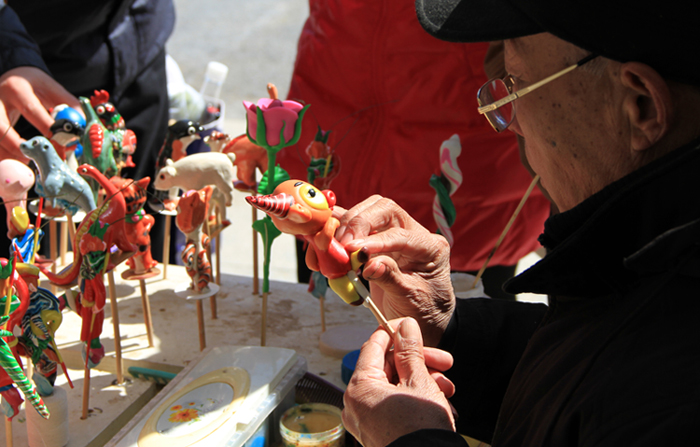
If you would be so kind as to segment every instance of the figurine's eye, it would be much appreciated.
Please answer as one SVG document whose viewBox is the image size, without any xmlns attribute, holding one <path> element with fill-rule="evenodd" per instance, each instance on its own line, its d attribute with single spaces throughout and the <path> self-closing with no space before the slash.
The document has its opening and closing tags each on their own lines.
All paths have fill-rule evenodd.
<svg viewBox="0 0 700 447">
<path fill-rule="evenodd" d="M 114 110 L 114 106 L 110 104 L 106 105 L 106 110 L 109 112 L 113 112 Z"/>
<path fill-rule="evenodd" d="M 101 105 L 95 109 L 95 110 L 98 115 L 101 115 L 105 113 L 105 107 Z"/>
<path fill-rule="evenodd" d="M 299 189 L 299 196 L 310 206 L 316 209 L 323 210 L 327 210 L 329 207 L 328 203 L 324 195 L 313 186 L 307 183 L 303 183 Z"/>
<path fill-rule="evenodd" d="M 160 178 L 161 180 L 165 180 L 165 176 L 164 174 L 160 174 Z"/>
<path fill-rule="evenodd" d="M 71 132 L 73 129 L 73 125 L 69 122 L 65 122 L 63 126 L 63 130 L 67 132 Z"/>
<path fill-rule="evenodd" d="M 196 129 L 193 127 L 189 127 L 188 130 L 188 135 L 192 136 L 193 135 L 196 133 Z"/>
</svg>

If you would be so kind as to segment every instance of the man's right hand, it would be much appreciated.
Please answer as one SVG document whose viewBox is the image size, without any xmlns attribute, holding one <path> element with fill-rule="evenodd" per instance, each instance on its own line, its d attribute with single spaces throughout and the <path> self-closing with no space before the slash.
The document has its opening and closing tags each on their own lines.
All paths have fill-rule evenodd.
<svg viewBox="0 0 700 447">
<path fill-rule="evenodd" d="M 380 196 L 373 196 L 343 213 L 342 209 L 334 210 L 340 219 L 340 226 L 336 233 L 336 237 L 350 253 L 363 248 L 371 258 L 365 263 L 363 276 L 370 281 L 372 298 L 388 319 L 410 316 L 417 320 L 421 328 L 426 346 L 436 346 L 449 322 L 455 307 L 455 298 L 450 277 L 450 250 L 448 242 L 444 237 L 430 232 L 416 221 L 394 202 Z"/>
</svg>

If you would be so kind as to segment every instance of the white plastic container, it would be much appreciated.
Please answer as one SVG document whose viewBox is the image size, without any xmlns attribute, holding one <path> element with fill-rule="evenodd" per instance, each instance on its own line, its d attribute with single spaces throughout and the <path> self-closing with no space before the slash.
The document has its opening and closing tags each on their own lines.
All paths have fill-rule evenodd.
<svg viewBox="0 0 700 447">
<path fill-rule="evenodd" d="M 281 348 L 227 346 L 212 348 L 191 370 L 182 372 L 127 424 L 109 445 L 114 447 L 189 446 L 263 447 L 274 444 L 270 441 L 271 436 L 276 436 L 277 421 L 268 420 L 276 408 L 282 410 L 293 406 L 295 385 L 306 371 L 306 360 L 298 356 L 295 351 Z"/>
</svg>

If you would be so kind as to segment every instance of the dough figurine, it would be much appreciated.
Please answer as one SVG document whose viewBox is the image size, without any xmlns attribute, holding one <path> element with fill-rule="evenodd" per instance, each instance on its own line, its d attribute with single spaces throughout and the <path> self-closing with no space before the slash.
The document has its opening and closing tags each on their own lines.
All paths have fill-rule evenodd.
<svg viewBox="0 0 700 447">
<path fill-rule="evenodd" d="M 76 232 L 73 249 L 75 258 L 73 264 L 66 272 L 56 275 L 42 267 L 42 271 L 49 280 L 60 286 L 68 286 L 80 276 L 80 299 L 70 306 L 82 317 L 81 341 L 86 343 L 87 348 L 84 352 L 89 361 L 90 368 L 96 366 L 104 355 L 104 349 L 99 340 L 102 328 L 106 293 L 104 285 L 103 274 L 116 266 L 117 262 L 109 258 L 112 254 L 112 247 L 116 245 L 122 256 L 131 256 L 136 249 L 127 236 L 125 223 L 126 205 L 122 192 L 93 166 L 85 164 L 79 167 L 79 174 L 92 177 L 107 192 L 105 202 L 98 208 L 90 212 L 81 223 Z"/>
<path fill-rule="evenodd" d="M 186 244 L 181 256 L 187 272 L 192 279 L 190 287 L 196 294 L 209 292 L 208 284 L 211 280 L 211 266 L 207 256 L 207 252 L 210 242 L 208 237 L 202 230 L 202 226 L 208 215 L 208 204 L 212 196 L 213 186 L 206 186 L 198 191 L 189 189 L 180 199 L 178 205 L 178 214 L 176 218 L 176 226 L 186 235 Z"/>
<path fill-rule="evenodd" d="M 335 239 L 334 234 L 340 222 L 332 216 L 332 209 L 336 201 L 334 193 L 329 190 L 321 191 L 309 183 L 298 180 L 289 180 L 279 184 L 272 194 L 265 196 L 250 196 L 245 199 L 253 206 L 268 214 L 277 228 L 284 233 L 302 236 L 310 244 L 306 254 L 306 263 L 311 270 L 318 271 L 328 278 L 330 287 L 348 304 L 359 305 L 363 303 L 363 299 L 357 292 L 347 274 L 351 271 L 356 271 L 361 265 L 357 258 L 358 252 L 351 254 Z"/>
<path fill-rule="evenodd" d="M 23 400 L 14 386 L 15 383 L 40 414 L 47 419 L 49 414 L 43 402 L 31 383 L 27 379 L 22 370 L 18 350 L 18 342 L 13 332 L 16 329 L 21 330 L 21 323 L 29 305 L 29 292 L 26 284 L 14 267 L 16 263 L 14 257 L 11 262 L 4 258 L 0 258 L 0 288 L 1 292 L 0 305 L 2 312 L 0 322 L 0 393 L 2 397 L 2 410 L 6 417 L 10 419 L 19 413 L 19 408 Z"/>
<path fill-rule="evenodd" d="M 47 200 L 54 209 L 59 209 L 73 215 L 81 208 L 86 213 L 96 208 L 94 193 L 88 183 L 77 173 L 69 168 L 67 164 L 60 157 L 51 143 L 44 137 L 38 136 L 20 144 L 20 149 L 25 156 L 32 159 L 37 166 L 39 173 L 35 187 L 37 194 Z"/>
<path fill-rule="evenodd" d="M 79 141 L 85 131 L 86 124 L 85 119 L 78 111 L 64 104 L 60 104 L 52 109 L 51 114 L 55 121 L 50 128 L 51 135 L 50 140 L 59 155 L 68 165 L 73 170 L 77 170 L 78 165 L 77 158 L 82 155 L 82 146 Z"/>
<path fill-rule="evenodd" d="M 316 134 L 314 138 L 309 144 L 306 150 L 307 155 L 311 158 L 307 171 L 307 178 L 309 182 L 321 190 L 329 188 L 332 181 L 340 173 L 340 158 L 328 144 L 328 140 L 331 131 L 323 131 L 319 126 Z"/>
<path fill-rule="evenodd" d="M 144 206 L 147 200 L 147 188 L 150 181 L 149 176 L 137 181 L 117 177 L 113 177 L 109 180 L 120 190 L 124 197 L 126 208 L 125 225 L 126 237 L 138 250 L 135 255 L 127 260 L 128 265 L 135 275 L 142 275 L 148 273 L 159 263 L 152 258 L 150 231 L 155 222 L 154 217 L 144 211 Z"/>
<path fill-rule="evenodd" d="M 231 224 L 226 218 L 226 207 L 232 204 L 233 183 L 235 176 L 233 165 L 235 156 L 231 154 L 224 154 L 213 152 L 206 152 L 189 155 L 175 162 L 171 160 L 166 160 L 166 166 L 159 171 L 154 182 L 154 189 L 159 190 L 171 190 L 171 194 L 178 189 L 189 190 L 199 190 L 208 185 L 216 186 L 212 194 L 212 201 L 222 218 L 223 228 Z"/>
<path fill-rule="evenodd" d="M 54 339 L 55 332 L 61 324 L 62 318 L 60 303 L 57 297 L 47 289 L 38 286 L 40 269 L 32 264 L 22 263 L 17 263 L 16 267 L 19 274 L 27 285 L 30 294 L 28 307 L 21 323 L 22 333 L 18 338 L 20 355 L 29 358 L 34 366 L 34 373 L 32 378 L 40 395 L 45 396 L 53 394 L 53 389 L 58 369 L 58 365 L 61 361 Z M 69 379 L 64 365 L 64 371 L 71 387 L 73 386 Z"/>
<path fill-rule="evenodd" d="M 109 136 L 112 141 L 112 147 L 117 167 L 117 172 L 120 172 L 123 167 L 135 167 L 131 155 L 135 152 L 137 139 L 133 131 L 127 129 L 124 120 L 113 104 L 109 100 L 110 94 L 104 90 L 96 90 L 90 98 L 90 102 L 97 116 L 102 124 L 109 132 Z"/>
<path fill-rule="evenodd" d="M 20 262 L 32 262 L 32 256 L 38 251 L 40 242 L 44 233 L 40 228 L 38 238 L 35 233 L 37 230 L 31 225 L 27 211 L 23 207 L 17 206 L 12 209 L 10 216 L 10 222 L 8 235 L 11 239 L 12 243 L 10 247 L 10 252 L 16 256 Z"/>
<path fill-rule="evenodd" d="M 319 271 L 328 279 L 330 288 L 347 303 L 353 305 L 363 304 L 371 310 L 381 325 L 393 336 L 394 332 L 381 312 L 374 304 L 368 292 L 355 273 L 363 262 L 360 258 L 364 255 L 361 249 L 350 254 L 335 238 L 334 234 L 340 222 L 332 216 L 332 209 L 336 202 L 335 194 L 329 190 L 320 191 L 315 186 L 300 180 L 288 180 L 278 185 L 271 195 L 246 197 L 247 202 L 269 215 L 276 228 L 285 233 L 302 236 L 310 245 L 306 253 L 306 264 L 312 271 Z"/>
<path fill-rule="evenodd" d="M 199 132 L 203 132 L 203 128 L 198 122 L 189 120 L 178 120 L 169 125 L 163 145 L 160 149 L 156 161 L 155 170 L 154 174 L 156 178 L 160 170 L 165 167 L 168 159 L 177 161 L 186 156 L 188 146 L 193 142 L 201 138 Z M 156 211 L 160 211 L 165 210 L 174 211 L 177 205 L 177 201 L 178 191 L 174 189 L 170 191 L 156 191 L 152 198 L 148 202 L 150 208 Z"/>
<path fill-rule="evenodd" d="M 234 138 L 227 134 L 214 131 L 203 140 L 214 152 L 231 153 L 235 155 L 233 163 L 236 168 L 236 175 L 237 181 L 234 182 L 235 189 L 246 191 L 255 191 L 257 186 L 256 177 L 256 168 L 262 175 L 268 170 L 268 155 L 265 149 L 251 142 L 248 137 L 244 134 Z"/>
</svg>

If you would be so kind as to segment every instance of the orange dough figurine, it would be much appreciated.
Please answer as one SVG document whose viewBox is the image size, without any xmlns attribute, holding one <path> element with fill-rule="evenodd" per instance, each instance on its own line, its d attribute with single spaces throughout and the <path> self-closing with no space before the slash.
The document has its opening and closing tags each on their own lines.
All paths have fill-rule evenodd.
<svg viewBox="0 0 700 447">
<path fill-rule="evenodd" d="M 189 190 L 178 200 L 178 214 L 176 218 L 176 226 L 185 234 L 187 241 L 181 256 L 185 266 L 187 274 L 192 278 L 190 289 L 197 293 L 205 293 L 209 291 L 208 285 L 211 280 L 211 265 L 208 259 L 207 252 L 210 242 L 208 237 L 202 230 L 202 226 L 208 214 L 209 201 L 212 195 L 213 187 L 209 185 L 200 190 Z"/>
<path fill-rule="evenodd" d="M 363 299 L 356 291 L 347 274 L 358 269 L 361 264 L 357 258 L 358 252 L 350 253 L 333 237 L 340 222 L 332 216 L 332 209 L 336 201 L 335 194 L 329 190 L 321 191 L 311 184 L 298 180 L 289 180 L 279 184 L 272 194 L 264 196 L 250 196 L 245 199 L 253 206 L 268 214 L 277 228 L 284 233 L 302 236 L 310 244 L 306 254 L 306 263 L 311 270 L 319 271 L 328 278 L 330 287 L 346 302 L 353 305 L 363 304 Z"/>
<path fill-rule="evenodd" d="M 125 215 L 125 233 L 129 242 L 135 246 L 138 250 L 135 255 L 127 260 L 128 265 L 136 275 L 146 274 L 159 264 L 152 257 L 150 231 L 155 222 L 155 218 L 145 212 L 144 207 L 147 200 L 147 189 L 151 177 L 145 177 L 138 181 L 114 176 L 110 180 L 123 194 L 126 206 Z"/>
</svg>

